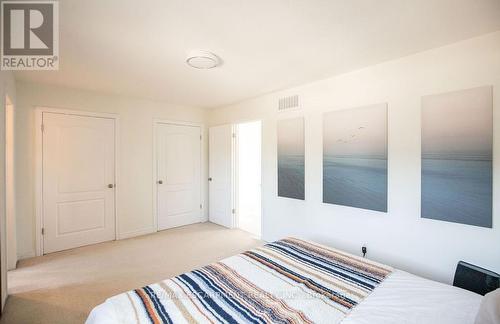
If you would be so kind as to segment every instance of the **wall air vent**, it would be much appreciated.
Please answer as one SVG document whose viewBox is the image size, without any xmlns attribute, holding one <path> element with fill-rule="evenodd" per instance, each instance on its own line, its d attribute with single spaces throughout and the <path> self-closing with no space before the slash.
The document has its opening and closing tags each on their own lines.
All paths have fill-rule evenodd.
<svg viewBox="0 0 500 324">
<path fill-rule="evenodd" d="M 278 112 L 282 112 L 290 110 L 295 110 L 300 108 L 299 103 L 299 97 L 298 95 L 294 95 L 292 96 L 284 97 L 279 99 L 278 104 Z"/>
</svg>

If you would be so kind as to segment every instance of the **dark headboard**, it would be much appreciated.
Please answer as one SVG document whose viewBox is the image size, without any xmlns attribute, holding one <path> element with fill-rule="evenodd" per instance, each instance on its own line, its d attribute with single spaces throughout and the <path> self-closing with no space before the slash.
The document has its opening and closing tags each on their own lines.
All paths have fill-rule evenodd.
<svg viewBox="0 0 500 324">
<path fill-rule="evenodd" d="M 500 275 L 494 272 L 468 263 L 461 260 L 457 265 L 453 285 L 479 294 L 484 295 L 496 289 L 500 288 Z"/>
</svg>

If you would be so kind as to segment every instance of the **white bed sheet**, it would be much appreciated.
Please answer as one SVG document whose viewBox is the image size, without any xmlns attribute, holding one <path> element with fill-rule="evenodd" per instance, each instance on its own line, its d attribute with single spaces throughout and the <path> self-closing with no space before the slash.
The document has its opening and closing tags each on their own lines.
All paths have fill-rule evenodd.
<svg viewBox="0 0 500 324">
<path fill-rule="evenodd" d="M 478 311 L 482 296 L 465 290 L 426 279 L 395 269 L 367 298 L 353 309 L 341 323 L 346 324 L 440 324 L 473 324 Z M 114 308 L 113 304 L 105 302 L 93 309 L 85 324 L 120 324 L 116 315 L 120 310 Z"/>
<path fill-rule="evenodd" d="M 396 270 L 383 281 L 365 300 L 355 307 L 341 324 L 422 324 L 473 324 L 481 302 L 482 296 L 459 288 L 422 278 L 400 270 Z"/>
<path fill-rule="evenodd" d="M 89 315 L 85 323 L 88 324 L 116 324 L 120 323 L 115 315 L 115 310 L 113 304 L 106 302 L 104 302 L 93 309 Z"/>
</svg>

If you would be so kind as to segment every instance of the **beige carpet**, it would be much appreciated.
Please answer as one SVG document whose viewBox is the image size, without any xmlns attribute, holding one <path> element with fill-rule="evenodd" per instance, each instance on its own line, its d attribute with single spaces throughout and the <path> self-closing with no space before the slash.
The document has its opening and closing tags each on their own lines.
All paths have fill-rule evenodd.
<svg viewBox="0 0 500 324">
<path fill-rule="evenodd" d="M 111 296 L 131 289 L 162 280 L 235 254 L 264 243 L 252 238 L 248 233 L 238 230 L 231 230 L 209 223 L 203 223 L 160 232 L 153 234 L 125 240 L 110 242 L 84 247 L 20 261 L 16 270 L 8 272 L 9 295 L 5 311 L 0 323 L 83 323 L 91 309 Z"/>
</svg>

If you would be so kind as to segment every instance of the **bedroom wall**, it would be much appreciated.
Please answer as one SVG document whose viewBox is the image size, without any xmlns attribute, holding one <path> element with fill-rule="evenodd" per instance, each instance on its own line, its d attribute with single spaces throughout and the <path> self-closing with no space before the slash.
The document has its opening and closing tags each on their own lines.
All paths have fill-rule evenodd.
<svg viewBox="0 0 500 324">
<path fill-rule="evenodd" d="M 262 197 L 263 201 L 263 239 L 270 241 L 289 235 L 299 236 L 359 254 L 363 243 L 368 247 L 368 257 L 426 277 L 448 283 L 452 282 L 456 263 L 462 259 L 500 273 L 500 171 L 500 112 L 500 32 L 490 34 L 420 53 L 360 70 L 212 110 L 209 116 L 209 124 L 214 125 L 260 119 L 263 123 Z M 420 218 L 420 96 L 492 84 L 494 91 L 494 203 L 493 229 L 484 228 Z M 388 102 L 388 214 L 322 203 L 322 112 Z M 279 118 L 289 118 L 298 116 L 305 116 L 306 201 L 277 197 L 277 168 L 276 123 Z M 277 114 L 278 97 L 299 94 L 302 110 Z"/>
<path fill-rule="evenodd" d="M 152 148 L 153 135 L 152 124 L 154 118 L 205 123 L 206 111 L 198 108 L 184 107 L 158 102 L 97 93 L 60 87 L 18 82 L 17 87 L 16 144 L 17 218 L 18 254 L 21 259 L 35 255 L 35 194 L 34 190 L 35 132 L 35 107 L 39 106 L 118 114 L 120 118 L 119 169 L 119 186 L 117 201 L 117 214 L 119 226 L 117 236 L 121 238 L 135 236 L 153 232 L 154 228 L 152 177 L 153 173 Z M 207 161 L 207 141 L 204 135 L 203 150 L 203 161 Z M 203 178 L 206 178 L 206 162 L 203 162 Z M 208 219 L 204 214 L 204 220 Z"/>
<path fill-rule="evenodd" d="M 1 290 L 0 297 L 2 308 L 3 309 L 7 296 L 7 268 L 8 264 L 7 259 L 7 252 L 9 247 L 6 230 L 6 198 L 5 169 L 5 113 L 6 105 L 5 96 L 9 97 L 14 105 L 16 102 L 16 86 L 12 72 L 8 71 L 0 71 L 0 171 L 0 197 L 0 261 L 1 265 L 0 278 L 0 286 Z"/>
</svg>

